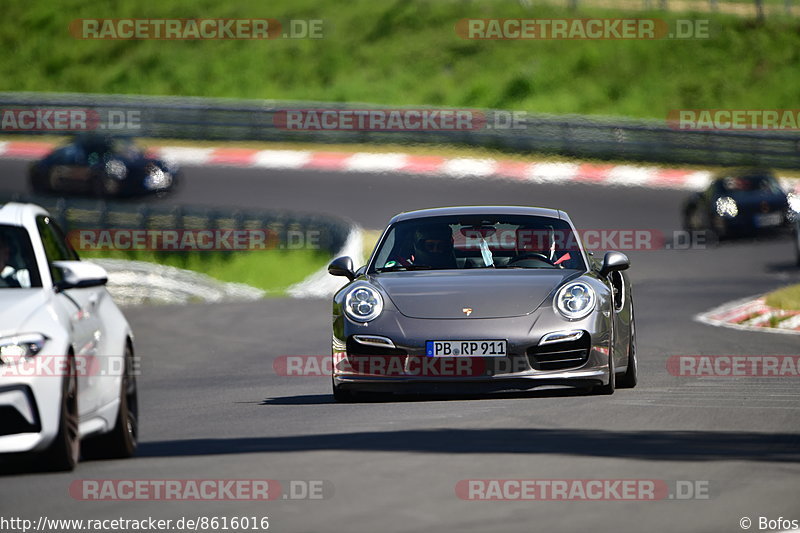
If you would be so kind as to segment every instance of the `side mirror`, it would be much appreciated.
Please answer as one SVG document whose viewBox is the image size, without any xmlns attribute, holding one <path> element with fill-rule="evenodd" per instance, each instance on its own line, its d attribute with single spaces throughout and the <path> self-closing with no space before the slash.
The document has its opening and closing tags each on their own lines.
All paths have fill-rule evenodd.
<svg viewBox="0 0 800 533">
<path fill-rule="evenodd" d="M 602 265 L 599 274 L 604 277 L 612 272 L 625 270 L 630 267 L 630 262 L 627 256 L 620 252 L 612 251 L 606 253 L 604 256 Z"/>
<path fill-rule="evenodd" d="M 60 292 L 67 289 L 93 287 L 105 285 L 108 280 L 108 275 L 105 269 L 97 265 L 90 262 L 78 261 L 54 261 L 52 265 L 62 273 L 62 280 L 56 283 L 56 290 Z"/>
<path fill-rule="evenodd" d="M 349 256 L 345 256 L 334 259 L 328 266 L 328 273 L 335 276 L 345 276 L 351 281 L 355 278 L 355 274 L 353 271 L 353 261 Z"/>
</svg>

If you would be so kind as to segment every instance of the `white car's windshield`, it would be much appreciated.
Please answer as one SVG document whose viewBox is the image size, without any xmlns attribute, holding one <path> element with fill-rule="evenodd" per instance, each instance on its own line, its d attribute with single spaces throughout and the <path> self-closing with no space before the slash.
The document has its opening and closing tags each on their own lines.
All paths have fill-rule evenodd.
<svg viewBox="0 0 800 533">
<path fill-rule="evenodd" d="M 549 217 L 509 215 L 472 215 L 421 218 L 399 222 L 390 229 L 377 252 L 372 268 L 373 273 L 397 270 L 439 270 L 485 268 L 509 268 L 584 269 L 585 265 L 577 238 L 567 221 Z"/>
<path fill-rule="evenodd" d="M 24 228 L 16 226 L 0 225 L 0 289 L 42 287 L 28 233 Z"/>
</svg>

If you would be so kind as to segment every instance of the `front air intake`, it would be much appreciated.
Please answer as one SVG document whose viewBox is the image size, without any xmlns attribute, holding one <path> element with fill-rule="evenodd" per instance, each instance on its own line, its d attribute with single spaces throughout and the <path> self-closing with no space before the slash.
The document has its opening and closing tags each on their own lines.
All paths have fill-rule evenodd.
<svg viewBox="0 0 800 533">
<path fill-rule="evenodd" d="M 549 343 L 542 346 L 535 346 L 528 349 L 527 354 L 531 367 L 537 370 L 561 370 L 579 367 L 586 363 L 591 347 L 591 341 L 589 333 L 585 333 L 578 339 L 573 341 Z"/>
</svg>

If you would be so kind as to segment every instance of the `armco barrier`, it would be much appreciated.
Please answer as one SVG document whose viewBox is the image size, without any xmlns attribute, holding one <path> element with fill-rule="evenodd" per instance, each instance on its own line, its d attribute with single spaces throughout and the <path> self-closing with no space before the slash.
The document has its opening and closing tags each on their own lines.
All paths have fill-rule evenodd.
<svg viewBox="0 0 800 533">
<path fill-rule="evenodd" d="M 157 230 L 161 229 L 196 230 L 220 229 L 245 230 L 269 230 L 271 244 L 280 249 L 288 250 L 305 247 L 309 235 L 313 235 L 313 248 L 332 254 L 337 253 L 343 246 L 350 230 L 350 224 L 345 220 L 325 215 L 310 215 L 270 210 L 234 209 L 211 207 L 155 205 L 148 203 L 114 202 L 99 200 L 34 196 L 0 192 L 0 203 L 9 201 L 30 202 L 43 206 L 65 231 L 88 229 L 95 230 L 118 229 L 140 229 Z"/>
<path fill-rule="evenodd" d="M 429 143 L 479 146 L 518 152 L 552 153 L 578 157 L 711 165 L 759 165 L 790 169 L 800 167 L 800 133 L 707 131 L 687 131 L 670 128 L 665 121 L 526 114 L 518 120 L 516 128 L 497 127 L 507 123 L 510 112 L 499 110 L 477 110 L 491 126 L 465 131 L 288 131 L 276 125 L 276 115 L 288 110 L 309 109 L 378 109 L 375 105 L 308 102 L 296 102 L 115 95 L 34 93 L 6 93 L 0 93 L 0 109 L 58 108 L 95 110 L 99 116 L 107 116 L 108 111 L 134 111 L 137 118 L 136 124 L 125 124 L 113 130 L 114 134 L 157 138 L 243 141 L 247 140 L 334 143 Z M 63 131 L 46 131 L 41 134 L 63 134 Z M 15 130 L 1 133 L 13 134 L 30 132 Z"/>
</svg>

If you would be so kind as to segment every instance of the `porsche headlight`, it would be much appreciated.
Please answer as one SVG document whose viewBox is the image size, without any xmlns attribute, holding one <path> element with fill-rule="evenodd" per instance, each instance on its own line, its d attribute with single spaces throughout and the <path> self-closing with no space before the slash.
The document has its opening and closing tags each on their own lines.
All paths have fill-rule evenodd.
<svg viewBox="0 0 800 533">
<path fill-rule="evenodd" d="M 717 199 L 715 205 L 717 214 L 720 216 L 727 216 L 732 218 L 738 216 L 738 207 L 734 199 L 728 196 L 724 196 Z"/>
<path fill-rule="evenodd" d="M 345 313 L 352 319 L 359 322 L 368 322 L 378 317 L 381 313 L 383 309 L 383 300 L 379 292 L 371 287 L 363 285 L 359 285 L 350 290 L 345 297 Z"/>
<path fill-rule="evenodd" d="M 105 167 L 106 174 L 111 177 L 118 180 L 123 180 L 127 175 L 127 167 L 123 162 L 116 159 L 112 159 L 106 162 Z"/>
<path fill-rule="evenodd" d="M 172 182 L 172 178 L 171 174 L 152 164 L 148 169 L 144 182 L 145 187 L 152 190 L 168 188 Z"/>
<path fill-rule="evenodd" d="M 787 196 L 788 203 L 790 210 L 794 215 L 796 217 L 800 212 L 800 194 L 794 192 L 790 192 Z"/>
<path fill-rule="evenodd" d="M 37 355 L 42 349 L 47 339 L 44 335 L 38 334 L 23 334 L 19 335 L 0 338 L 0 364 L 13 364 L 30 357 Z"/>
<path fill-rule="evenodd" d="M 587 316 L 594 310 L 596 302 L 596 296 L 594 291 L 591 286 L 584 282 L 574 282 L 566 285 L 560 289 L 556 295 L 554 302 L 556 308 L 563 317 L 572 320 L 582 319 Z"/>
</svg>

